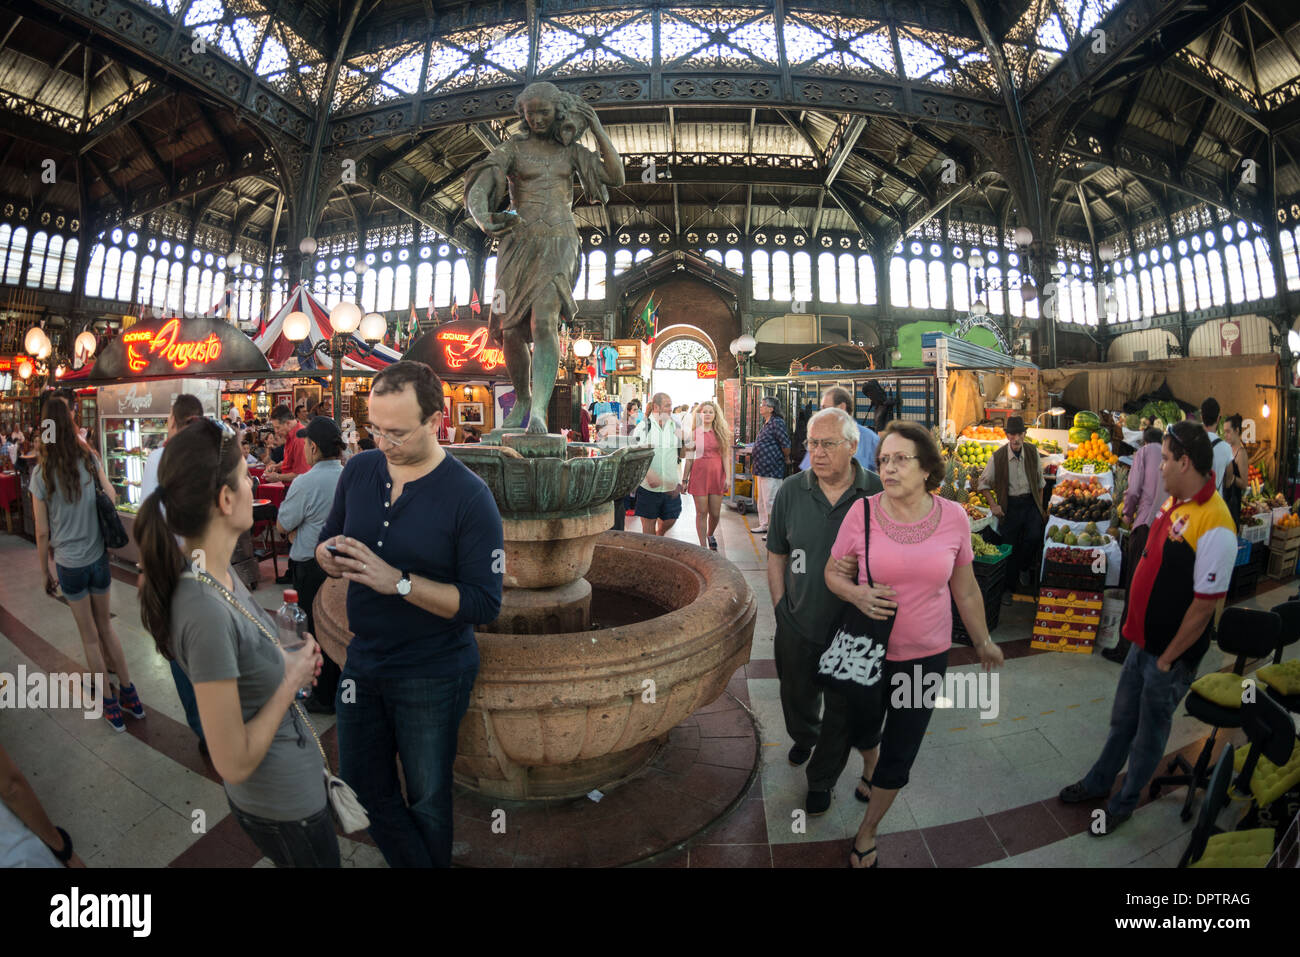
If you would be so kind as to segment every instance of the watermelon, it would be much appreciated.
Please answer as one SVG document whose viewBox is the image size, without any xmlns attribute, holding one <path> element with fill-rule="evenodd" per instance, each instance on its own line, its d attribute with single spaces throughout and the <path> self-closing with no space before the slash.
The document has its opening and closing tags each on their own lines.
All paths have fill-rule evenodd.
<svg viewBox="0 0 1300 957">
<path fill-rule="evenodd" d="M 1087 428 L 1089 432 L 1101 429 L 1101 421 L 1099 417 L 1096 413 L 1088 411 L 1081 411 L 1075 415 L 1073 422 L 1074 426 L 1078 428 Z"/>
<path fill-rule="evenodd" d="M 1081 427 L 1076 427 L 1069 430 L 1068 436 L 1071 444 L 1077 444 L 1088 442 L 1094 429 Z"/>
</svg>

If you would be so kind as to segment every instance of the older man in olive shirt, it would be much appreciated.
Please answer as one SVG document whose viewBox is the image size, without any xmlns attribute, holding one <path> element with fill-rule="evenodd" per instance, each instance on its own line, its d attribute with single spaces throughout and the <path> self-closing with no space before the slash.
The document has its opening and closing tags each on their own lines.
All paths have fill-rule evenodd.
<svg viewBox="0 0 1300 957">
<path fill-rule="evenodd" d="M 818 660 L 829 643 L 829 632 L 843 604 L 825 588 L 823 572 L 841 523 L 854 500 L 883 490 L 877 473 L 865 470 L 854 458 L 860 436 L 856 422 L 840 408 L 823 409 L 809 420 L 807 443 L 812 467 L 786 479 L 775 496 L 769 524 L 767 576 L 776 616 L 775 659 L 786 729 L 796 744 L 789 753 L 789 762 L 798 767 L 813 757 L 807 768 L 809 788 L 805 806 L 809 814 L 825 813 L 831 802 L 831 793 L 852 749 L 847 709 L 841 697 L 827 691 L 823 715 L 822 690 L 814 681 Z"/>
</svg>

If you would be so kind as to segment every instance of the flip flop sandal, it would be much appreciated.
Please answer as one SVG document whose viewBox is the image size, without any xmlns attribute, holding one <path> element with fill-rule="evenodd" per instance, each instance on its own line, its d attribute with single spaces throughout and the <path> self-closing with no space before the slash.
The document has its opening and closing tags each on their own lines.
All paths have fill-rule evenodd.
<svg viewBox="0 0 1300 957">
<path fill-rule="evenodd" d="M 854 796 L 860 803 L 869 804 L 870 799 L 870 795 L 864 797 L 855 786 Z M 865 784 L 870 788 L 870 781 L 864 776 L 860 778 L 860 783 Z"/>
<path fill-rule="evenodd" d="M 855 846 L 850 850 L 851 859 L 848 868 L 855 869 L 851 858 L 855 856 L 860 864 L 865 858 L 865 857 L 877 851 L 876 845 L 874 845 L 865 851 L 858 851 Z M 876 860 L 867 868 L 855 868 L 858 869 L 869 869 L 878 867 L 879 861 L 879 856 L 877 852 Z"/>
</svg>

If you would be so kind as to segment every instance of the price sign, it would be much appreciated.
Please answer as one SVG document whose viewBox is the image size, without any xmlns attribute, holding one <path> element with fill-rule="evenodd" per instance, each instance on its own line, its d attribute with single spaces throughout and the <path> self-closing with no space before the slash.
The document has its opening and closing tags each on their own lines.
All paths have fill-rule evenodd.
<svg viewBox="0 0 1300 957">
<path fill-rule="evenodd" d="M 1092 463 L 1084 464 L 1081 474 L 1088 475 L 1093 475 L 1095 472 L 1095 467 Z"/>
</svg>

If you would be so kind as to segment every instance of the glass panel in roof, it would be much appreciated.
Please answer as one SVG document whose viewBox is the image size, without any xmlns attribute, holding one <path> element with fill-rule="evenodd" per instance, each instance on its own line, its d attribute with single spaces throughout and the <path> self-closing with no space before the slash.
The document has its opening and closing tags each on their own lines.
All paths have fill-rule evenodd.
<svg viewBox="0 0 1300 957">
<path fill-rule="evenodd" d="M 187 10 L 182 22 L 187 26 L 192 26 L 197 24 L 210 23 L 220 20 L 225 12 L 225 7 L 221 0 L 195 0 Z"/>
<path fill-rule="evenodd" d="M 900 35 L 898 39 L 899 50 L 901 55 L 904 75 L 910 79 L 919 79 L 942 68 L 945 64 L 943 58 L 930 48 L 910 36 Z"/>
</svg>

